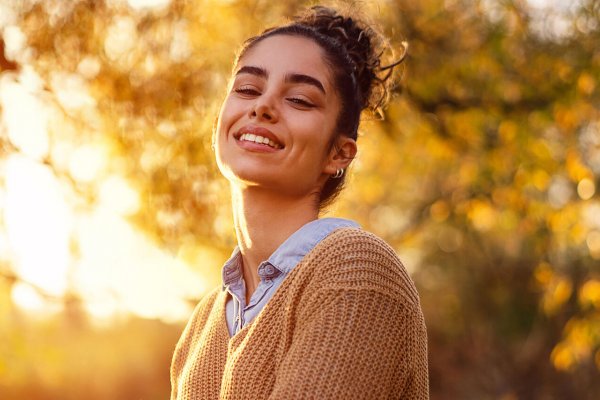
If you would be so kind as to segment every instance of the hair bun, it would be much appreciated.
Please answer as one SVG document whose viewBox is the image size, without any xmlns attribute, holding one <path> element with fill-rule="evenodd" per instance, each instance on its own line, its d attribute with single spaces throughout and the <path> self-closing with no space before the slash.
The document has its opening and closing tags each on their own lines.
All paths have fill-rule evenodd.
<svg viewBox="0 0 600 400">
<path fill-rule="evenodd" d="M 401 63 L 406 52 L 406 44 L 403 43 L 404 51 L 400 59 L 386 66 L 382 66 L 381 58 L 387 50 L 391 50 L 391 46 L 383 36 L 362 20 L 342 15 L 336 10 L 322 6 L 314 6 L 298 17 L 294 18 L 295 22 L 312 27 L 320 33 L 334 39 L 345 48 L 351 62 L 359 91 L 361 108 L 376 112 L 387 102 L 389 95 L 390 78 L 393 67 Z"/>
</svg>

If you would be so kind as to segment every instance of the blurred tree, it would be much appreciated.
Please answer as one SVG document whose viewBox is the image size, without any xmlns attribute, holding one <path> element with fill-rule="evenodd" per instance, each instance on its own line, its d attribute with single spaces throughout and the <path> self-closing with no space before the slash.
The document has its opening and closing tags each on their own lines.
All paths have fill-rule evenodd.
<svg viewBox="0 0 600 400">
<path fill-rule="evenodd" d="M 16 63 L 12 61 L 7 59 L 5 53 L 5 44 L 4 40 L 0 37 L 0 71 L 8 71 L 15 70 L 17 69 L 17 65 Z"/>
<path fill-rule="evenodd" d="M 392 0 L 357 5 L 376 19 L 395 45 L 406 38 L 411 46 L 396 93 L 383 121 L 367 121 L 359 145 L 361 150 L 349 186 L 335 209 L 390 241 L 411 270 L 420 289 L 430 336 L 432 398 L 512 399 L 563 398 L 592 399 L 600 390 L 600 207 L 597 191 L 600 168 L 600 1 L 584 0 L 548 15 L 522 1 L 434 0 L 419 1 Z M 18 26 L 28 41 L 25 48 L 10 62 L 33 65 L 63 113 L 51 124 L 51 145 L 44 161 L 91 206 L 97 201 L 101 186 L 109 177 L 120 176 L 140 197 L 139 205 L 123 212 L 160 244 L 174 250 L 208 244 L 225 253 L 234 245 L 226 184 L 218 176 L 210 149 L 212 127 L 225 87 L 234 52 L 242 40 L 308 4 L 303 1 L 192 1 L 174 0 L 159 8 L 132 9 L 133 2 L 80 0 L 68 2 L 42 0 L 24 2 L 18 9 Z M 91 144 L 107 149 L 110 163 L 98 176 L 89 177 L 65 161 L 64 142 L 73 150 Z"/>
<path fill-rule="evenodd" d="M 600 133 L 597 84 L 600 72 L 598 1 L 590 1 L 568 14 L 569 29 L 563 34 L 535 30 L 535 13 L 520 2 L 418 2 L 390 2 L 385 26 L 398 26 L 412 44 L 402 94 L 390 109 L 385 122 L 379 129 L 386 136 L 376 144 L 387 152 L 357 178 L 356 182 L 386 182 L 378 196 L 352 199 L 350 208 L 368 217 L 375 230 L 385 223 L 389 239 L 397 244 L 398 251 L 414 245 L 422 257 L 414 276 L 420 285 L 431 336 L 433 393 L 450 393 L 449 398 L 593 398 L 599 391 L 599 343 L 598 308 L 592 305 L 598 295 L 598 203 L 596 195 Z M 388 225 L 395 213 L 404 222 L 394 230 Z"/>
</svg>

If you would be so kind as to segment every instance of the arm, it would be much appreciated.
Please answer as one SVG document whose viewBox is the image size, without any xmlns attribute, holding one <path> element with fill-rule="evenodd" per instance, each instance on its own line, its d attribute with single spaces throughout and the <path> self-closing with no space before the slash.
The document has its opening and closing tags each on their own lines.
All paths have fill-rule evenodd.
<svg viewBox="0 0 600 400">
<path fill-rule="evenodd" d="M 216 289 L 204 296 L 196 307 L 187 323 L 185 328 L 180 337 L 175 348 L 170 368 L 171 394 L 171 399 L 174 400 L 180 398 L 179 388 L 180 378 L 189 356 L 190 348 L 195 344 L 198 339 L 197 335 L 199 330 L 203 328 L 209 316 L 217 296 L 219 292 L 219 288 Z"/>
<path fill-rule="evenodd" d="M 375 289 L 338 289 L 322 289 L 309 300 L 299 318 L 290 348 L 278 369 L 277 378 L 270 399 L 296 399 L 300 398 L 315 399 L 359 398 L 380 399 L 390 398 L 415 399 L 428 399 L 428 384 L 426 334 L 422 315 L 419 308 L 405 302 L 401 296 L 391 296 Z"/>
</svg>

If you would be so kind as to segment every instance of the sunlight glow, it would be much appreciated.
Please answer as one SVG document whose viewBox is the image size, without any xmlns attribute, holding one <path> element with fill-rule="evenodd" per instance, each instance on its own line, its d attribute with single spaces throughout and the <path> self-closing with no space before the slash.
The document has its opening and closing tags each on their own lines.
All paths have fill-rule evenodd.
<svg viewBox="0 0 600 400">
<path fill-rule="evenodd" d="M 545 38 L 553 38 L 558 39 L 565 38 L 572 34 L 572 25 L 570 21 L 570 15 L 574 14 L 578 8 L 582 7 L 582 1 L 578 0 L 567 1 L 559 0 L 526 0 L 527 4 L 531 7 L 530 15 L 532 28 L 534 32 Z"/>
<path fill-rule="evenodd" d="M 54 295 L 62 295 L 67 287 L 67 275 L 70 259 L 69 250 L 71 215 L 56 179 L 49 168 L 20 155 L 11 155 L 6 163 L 6 201 L 4 216 L 9 243 L 15 256 L 16 272 L 23 279 Z"/>
<path fill-rule="evenodd" d="M 44 299 L 30 286 L 26 284 L 22 283 L 16 283 L 12 289 L 11 295 L 14 301 L 22 308 L 30 310 L 39 310 L 43 308 L 44 304 Z"/>
<path fill-rule="evenodd" d="M 162 8 L 168 6 L 171 2 L 171 0 L 126 0 L 130 7 L 138 10 L 143 9 L 158 8 Z"/>
<path fill-rule="evenodd" d="M 136 24 L 133 18 L 129 17 L 120 17 L 115 19 L 111 26 L 109 27 L 104 44 L 104 50 L 107 56 L 113 61 L 125 56 L 133 50 L 137 42 L 137 31 Z"/>
<path fill-rule="evenodd" d="M 1 224 L 0 227 L 0 244 L 0 263 L 8 261 L 10 258 L 10 249 L 9 240 L 7 235 Z M 0 210 L 5 210 L 5 204 L 6 194 L 2 187 L 0 187 Z M 3 173 L 3 163 L 0 163 L 0 175 L 4 174 Z M 0 221 L 2 221 L 2 216 L 0 213 Z"/>
<path fill-rule="evenodd" d="M 46 131 L 48 116 L 47 109 L 35 95 L 25 88 L 25 86 L 15 81 L 13 76 L 9 75 L 2 75 L 0 78 L 0 107 L 3 111 L 3 115 L 2 119 L 8 132 L 8 136 L 12 144 L 20 150 L 25 155 L 30 157 L 39 159 L 44 157 L 48 153 L 49 145 L 47 130 Z"/>
<path fill-rule="evenodd" d="M 596 189 L 595 186 L 594 182 L 590 179 L 588 178 L 584 178 L 578 183 L 577 188 L 577 192 L 580 198 L 584 200 L 587 200 L 591 198 L 594 194 Z"/>
<path fill-rule="evenodd" d="M 84 145 L 73 151 L 73 152 L 69 158 L 69 173 L 74 179 L 80 182 L 90 182 L 97 178 L 100 172 L 105 168 L 108 161 L 106 152 L 104 148 L 98 145 Z"/>
<path fill-rule="evenodd" d="M 96 101 L 88 92 L 84 78 L 81 75 L 58 72 L 54 72 L 51 77 L 51 85 L 54 92 L 59 103 L 67 110 L 78 109 L 84 107 L 92 107 L 96 105 Z"/>
<path fill-rule="evenodd" d="M 6 262 L 9 260 L 10 254 L 10 249 L 8 237 L 6 233 L 2 231 L 0 231 L 0 262 Z"/>
<path fill-rule="evenodd" d="M 132 215 L 138 211 L 140 205 L 138 193 L 133 189 L 127 181 L 121 177 L 117 176 L 111 176 L 103 181 L 103 182 L 100 186 L 100 205 L 109 209 L 118 214 L 123 216 Z"/>
<path fill-rule="evenodd" d="M 144 317 L 175 321 L 185 320 L 189 316 L 190 306 L 188 299 L 198 299 L 207 289 L 206 281 L 188 265 L 187 261 L 163 251 L 122 218 L 137 213 L 140 206 L 140 195 L 124 177 L 116 175 L 104 176 L 109 166 L 109 149 L 103 143 L 87 143 L 77 148 L 58 141 L 51 148 L 47 131 L 47 120 L 52 110 L 40 99 L 39 77 L 25 67 L 19 76 L 4 74 L 0 79 L 0 100 L 3 128 L 9 140 L 19 151 L 3 160 L 1 166 L 6 185 L 0 193 L 0 218 L 4 224 L 0 237 L 0 259 L 8 260 L 19 279 L 11 291 L 11 298 L 21 309 L 39 315 L 49 315 L 62 309 L 61 297 L 69 290 L 79 293 L 86 309 L 96 321 L 109 321 L 116 316 L 132 313 Z M 69 200 L 56 173 L 38 160 L 48 156 L 50 149 L 56 167 L 63 168 L 79 183 L 99 182 L 97 203 L 92 211 L 77 212 Z M 94 105 L 87 101 L 84 83 L 65 76 L 56 78 L 55 86 L 64 88 L 62 107 L 75 108 Z"/>
<path fill-rule="evenodd" d="M 51 317 L 62 310 L 60 304 L 54 302 L 50 302 L 43 298 L 43 296 L 31 286 L 25 283 L 17 282 L 13 287 L 11 291 L 11 298 L 20 308 L 29 312 L 35 315 L 47 318 Z"/>
<path fill-rule="evenodd" d="M 4 51 L 7 58 L 13 60 L 17 59 L 19 54 L 26 46 L 27 39 L 21 29 L 17 26 L 13 25 L 9 25 L 4 29 L 3 36 L 5 43 L 5 47 Z M 6 10 L 0 9 L 3 13 Z"/>
<path fill-rule="evenodd" d="M 98 58 L 99 57 L 87 56 L 80 61 L 77 68 L 77 72 L 82 76 L 87 79 L 92 79 L 96 77 L 100 71 L 101 67 L 100 62 Z"/>
<path fill-rule="evenodd" d="M 170 56 L 173 61 L 177 62 L 181 62 L 189 58 L 192 52 L 191 44 L 189 39 L 187 23 L 184 21 L 180 21 L 174 25 L 173 30 L 173 37 L 172 42 L 170 48 Z"/>
<path fill-rule="evenodd" d="M 100 209 L 91 214 L 79 216 L 76 230 L 79 241 L 82 257 L 76 270 L 76 286 L 86 301 L 88 311 L 97 317 L 107 317 L 114 313 L 129 311 L 144 317 L 171 320 L 185 319 L 189 314 L 189 307 L 184 298 L 196 298 L 207 289 L 206 284 L 202 277 L 177 258 L 159 249 L 119 216 L 104 209 Z"/>
<path fill-rule="evenodd" d="M 207 284 L 201 274 L 190 268 L 183 256 L 177 257 L 160 249 L 122 218 L 139 205 L 137 196 L 122 178 L 112 177 L 105 183 L 99 207 L 90 212 L 75 214 L 68 208 L 56 178 L 47 167 L 24 157 L 15 155 L 9 158 L 6 167 L 7 191 L 4 210 L 7 235 L 5 242 L 7 256 L 12 256 L 15 262 L 15 273 L 27 283 L 17 283 L 12 292 L 13 301 L 24 310 L 41 314 L 60 307 L 60 302 L 48 301 L 41 293 L 59 297 L 69 289 L 78 292 L 88 313 L 99 320 L 109 320 L 114 316 L 132 313 L 142 317 L 175 321 L 184 320 L 189 316 L 190 306 L 188 300 L 198 299 L 207 289 Z M 70 252 L 72 239 L 77 242 L 78 257 L 74 258 Z"/>
</svg>

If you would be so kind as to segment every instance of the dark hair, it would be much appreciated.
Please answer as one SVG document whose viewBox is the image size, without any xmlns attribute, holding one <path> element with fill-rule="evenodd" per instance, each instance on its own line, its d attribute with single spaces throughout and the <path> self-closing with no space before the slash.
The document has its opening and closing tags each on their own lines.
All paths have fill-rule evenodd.
<svg viewBox="0 0 600 400">
<path fill-rule="evenodd" d="M 314 6 L 304 13 L 293 18 L 292 23 L 272 28 L 268 28 L 258 35 L 250 38 L 245 41 L 236 59 L 236 64 L 247 51 L 259 42 L 274 35 L 285 35 L 305 37 L 314 41 L 324 50 L 325 58 L 333 73 L 335 86 L 341 102 L 341 107 L 336 126 L 336 130 L 328 149 L 335 145 L 338 135 L 343 134 L 357 141 L 361 111 L 366 109 L 377 114 L 388 101 L 389 95 L 390 77 L 394 67 L 404 60 L 405 50 L 400 59 L 386 66 L 381 66 L 381 56 L 390 47 L 386 40 L 374 29 L 359 19 L 342 15 L 333 9 L 321 6 Z M 333 202 L 343 187 L 345 180 L 345 174 L 340 178 L 329 178 L 322 189 L 319 200 L 319 209 L 322 209 Z"/>
</svg>

